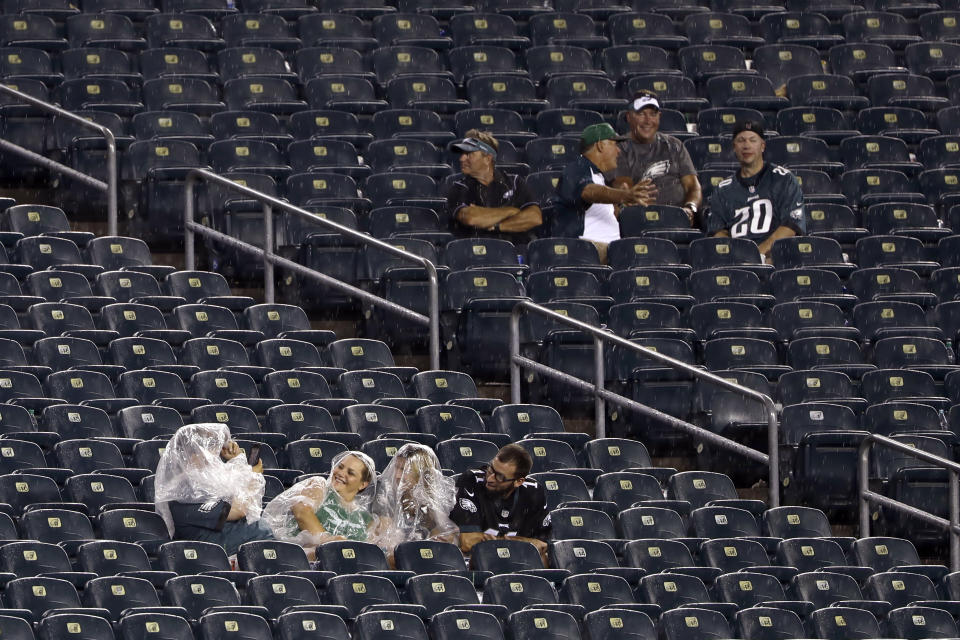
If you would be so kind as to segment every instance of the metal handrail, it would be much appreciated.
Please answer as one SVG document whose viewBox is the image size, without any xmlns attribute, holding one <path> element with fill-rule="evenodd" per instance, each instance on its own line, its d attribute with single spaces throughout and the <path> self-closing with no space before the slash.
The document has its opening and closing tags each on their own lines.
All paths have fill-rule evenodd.
<svg viewBox="0 0 960 640">
<path fill-rule="evenodd" d="M 948 530 L 950 538 L 951 571 L 960 571 L 960 464 L 882 435 L 872 434 L 866 436 L 860 445 L 858 459 L 858 493 L 860 529 L 860 537 L 870 537 L 870 503 L 874 502 Z M 874 445 L 885 446 L 948 471 L 949 483 L 949 520 L 934 515 L 910 505 L 869 490 L 869 460 L 870 452 Z"/>
<path fill-rule="evenodd" d="M 186 270 L 195 269 L 195 232 L 238 250 L 258 256 L 263 261 L 265 298 L 268 303 L 274 302 L 274 264 L 401 316 L 406 319 L 429 327 L 429 347 L 431 368 L 440 369 L 439 308 L 439 283 L 436 267 L 430 260 L 395 247 L 387 243 L 316 215 L 289 203 L 255 190 L 205 169 L 193 169 L 186 176 L 184 214 L 184 245 Z M 428 278 L 428 315 L 424 315 L 277 255 L 273 253 L 275 241 L 272 213 L 273 209 L 289 212 L 312 223 L 320 225 L 366 245 L 372 246 L 424 268 Z M 263 204 L 264 222 L 264 247 L 260 248 L 227 235 L 194 221 L 195 213 L 194 193 L 196 184 L 200 179 L 240 193 Z"/>
<path fill-rule="evenodd" d="M 779 507 L 779 470 L 778 441 L 779 422 L 776 406 L 769 396 L 730 381 L 711 373 L 651 350 L 597 327 L 561 314 L 529 301 L 521 301 L 514 306 L 511 317 L 511 402 L 521 403 L 521 366 L 594 394 L 595 406 L 596 434 L 598 438 L 605 437 L 605 401 L 610 401 L 632 409 L 706 441 L 768 466 L 768 507 Z M 763 403 L 767 416 L 768 428 L 768 455 L 734 441 L 676 418 L 623 396 L 604 389 L 604 363 L 603 346 L 605 342 L 627 349 L 671 368 L 685 372 L 696 378 L 708 381 L 730 391 Z M 590 383 L 520 355 L 520 319 L 523 312 L 539 314 L 591 335 L 594 340 L 594 383 Z"/>
<path fill-rule="evenodd" d="M 117 150 L 115 136 L 109 128 L 90 121 L 62 108 L 19 91 L 5 84 L 0 84 L 0 93 L 13 96 L 38 108 L 69 120 L 99 133 L 105 138 L 107 150 L 107 181 L 104 182 L 86 174 L 5 140 L 0 139 L 0 149 L 16 154 L 35 163 L 63 174 L 107 193 L 107 233 L 112 236 L 118 234 Z"/>
</svg>

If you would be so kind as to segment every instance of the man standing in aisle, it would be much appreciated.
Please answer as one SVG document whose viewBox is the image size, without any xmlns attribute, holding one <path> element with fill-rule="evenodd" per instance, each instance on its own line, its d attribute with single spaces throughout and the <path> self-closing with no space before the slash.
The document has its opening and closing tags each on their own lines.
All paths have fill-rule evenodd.
<svg viewBox="0 0 960 640">
<path fill-rule="evenodd" d="M 716 237 L 747 238 L 756 242 L 761 254 L 769 264 L 772 248 L 777 240 L 805 233 L 803 196 L 799 182 L 789 170 L 781 166 L 764 163 L 765 140 L 763 125 L 752 120 L 737 123 L 733 132 L 733 148 L 740 166 L 735 174 L 719 183 L 711 195 L 709 213 L 707 219 L 707 234 Z"/>
<path fill-rule="evenodd" d="M 689 153 L 678 138 L 660 132 L 661 109 L 657 95 L 651 91 L 641 91 L 636 93 L 626 112 L 625 118 L 630 130 L 630 138 L 620 143 L 621 154 L 616 170 L 606 173 L 607 180 L 614 186 L 648 183 L 655 187 L 655 204 L 678 206 L 684 209 L 692 226 L 697 226 L 697 216 L 702 200 L 701 186 Z"/>
<path fill-rule="evenodd" d="M 620 238 L 619 219 L 619 207 L 636 204 L 647 205 L 653 202 L 656 189 L 649 183 L 636 184 L 630 187 L 615 188 L 606 186 L 604 172 L 616 170 L 620 148 L 617 143 L 627 138 L 618 135 L 608 123 L 588 125 L 582 132 L 580 142 L 581 156 L 566 166 L 557 184 L 558 199 L 551 227 L 551 235 L 558 237 L 577 237 L 589 240 L 597 247 L 601 262 L 606 264 L 606 254 L 609 243 Z"/>
</svg>

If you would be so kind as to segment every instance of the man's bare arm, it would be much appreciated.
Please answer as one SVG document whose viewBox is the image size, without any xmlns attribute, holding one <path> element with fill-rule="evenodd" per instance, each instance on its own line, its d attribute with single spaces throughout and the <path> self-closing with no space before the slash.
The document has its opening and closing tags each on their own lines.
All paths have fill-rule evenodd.
<svg viewBox="0 0 960 640">
<path fill-rule="evenodd" d="M 694 174 L 681 176 L 680 181 L 684 189 L 684 203 L 693 202 L 699 208 L 702 203 L 702 191 L 698 176 Z"/>
<path fill-rule="evenodd" d="M 515 214 L 504 219 L 499 223 L 501 231 L 508 232 L 523 232 L 538 226 L 542 224 L 542 212 L 539 206 L 535 205 L 531 205 L 521 209 Z"/>
<path fill-rule="evenodd" d="M 587 184 L 581 192 L 581 197 L 584 201 L 592 203 L 630 205 L 634 204 L 649 205 L 655 198 L 655 189 L 651 193 L 652 186 L 648 183 L 641 183 L 628 188 L 613 188 L 597 184 Z"/>
<path fill-rule="evenodd" d="M 684 209 L 687 213 L 692 228 L 697 225 L 697 217 L 695 211 L 692 211 L 686 207 L 686 203 L 692 203 L 697 210 L 702 204 L 702 191 L 698 177 L 694 174 L 681 176 L 680 181 L 684 189 Z"/>
<path fill-rule="evenodd" d="M 541 555 L 541 559 L 545 567 L 549 568 L 549 560 L 547 555 L 548 543 L 540 539 L 517 536 L 512 536 L 505 539 L 521 541 L 531 543 Z"/>
<path fill-rule="evenodd" d="M 457 213 L 458 220 L 465 225 L 483 229 L 490 229 L 499 224 L 502 231 L 513 232 L 522 232 L 542 224 L 542 213 L 539 206 L 531 205 L 521 209 L 516 207 L 483 207 L 476 205 L 469 205 L 460 209 Z"/>
<path fill-rule="evenodd" d="M 460 543 L 460 548 L 463 553 L 469 553 L 473 546 L 483 541 L 495 539 L 489 534 L 482 532 L 473 532 L 471 533 L 460 533 L 459 539 Z"/>
<path fill-rule="evenodd" d="M 484 229 L 488 229 L 517 214 L 522 210 L 516 207 L 484 207 L 476 205 L 468 205 L 458 210 L 457 217 L 460 222 L 466 225 Z"/>
<path fill-rule="evenodd" d="M 713 237 L 730 237 L 730 232 L 726 229 L 721 229 L 715 233 L 714 232 Z"/>
<path fill-rule="evenodd" d="M 538 550 L 541 554 L 545 554 L 548 547 L 548 545 L 545 541 L 535 538 L 531 538 L 519 536 L 512 536 L 507 539 L 527 542 L 533 544 Z"/>
</svg>

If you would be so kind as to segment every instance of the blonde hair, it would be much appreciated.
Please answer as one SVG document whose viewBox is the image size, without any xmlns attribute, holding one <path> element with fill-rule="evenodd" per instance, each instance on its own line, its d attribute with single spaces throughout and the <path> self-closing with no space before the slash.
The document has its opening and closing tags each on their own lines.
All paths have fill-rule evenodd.
<svg viewBox="0 0 960 640">
<path fill-rule="evenodd" d="M 488 132 L 476 129 L 471 129 L 466 132 L 465 137 L 474 138 L 490 146 L 497 151 L 499 150 L 499 146 L 498 142 L 494 136 Z"/>
</svg>

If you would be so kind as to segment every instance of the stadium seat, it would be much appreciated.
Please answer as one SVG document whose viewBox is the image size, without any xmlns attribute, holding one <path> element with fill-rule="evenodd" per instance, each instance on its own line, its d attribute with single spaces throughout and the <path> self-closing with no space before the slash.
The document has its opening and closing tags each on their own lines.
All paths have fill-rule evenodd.
<svg viewBox="0 0 960 640">
<path fill-rule="evenodd" d="M 895 49 L 901 49 L 910 44 L 921 41 L 916 31 L 902 15 L 883 11 L 861 11 L 846 14 L 841 21 L 845 36 L 848 43 L 874 43 L 887 45 Z"/>
<path fill-rule="evenodd" d="M 792 11 L 773 13 L 761 17 L 759 21 L 761 30 L 767 41 L 773 43 L 777 42 L 788 45 L 800 45 L 811 46 L 824 52 L 836 44 L 844 43 L 843 37 L 831 31 L 828 17 L 814 10 L 807 9 L 803 11 Z"/>
<path fill-rule="evenodd" d="M 874 637 L 881 633 L 877 620 L 873 613 L 865 609 L 840 606 L 819 609 L 812 613 L 809 619 L 812 628 L 818 636 L 830 640 L 836 640 L 854 635 L 859 638 Z"/>
<path fill-rule="evenodd" d="M 272 618 L 276 618 L 289 607 L 306 607 L 320 605 L 320 599 L 316 589 L 308 578 L 295 575 L 262 575 L 251 579 L 246 586 L 246 600 L 254 606 L 262 606 L 266 608 Z M 329 573 L 324 575 L 329 578 Z"/>
<path fill-rule="evenodd" d="M 736 616 L 736 621 L 740 636 L 745 640 L 764 640 L 772 638 L 800 638 L 806 635 L 804 627 L 799 616 L 792 611 L 771 607 L 756 606 L 749 609 L 738 612 Z"/>
<path fill-rule="evenodd" d="M 28 621 L 22 617 L 8 616 L 5 615 L 0 618 L 0 625 L 2 625 L 2 632 L 17 640 L 32 640 L 34 637 L 33 631 Z"/>
<path fill-rule="evenodd" d="M 794 340 L 788 347 L 789 359 L 794 369 L 823 369 L 845 373 L 853 379 L 859 379 L 864 373 L 874 370 L 875 366 L 866 362 L 857 343 L 851 340 L 842 338 L 826 338 L 811 337 Z"/>
<path fill-rule="evenodd" d="M 188 622 L 184 618 L 170 614 L 138 613 L 130 613 L 119 620 L 117 634 L 124 640 L 133 640 L 145 632 L 149 633 L 155 629 L 166 638 L 173 640 L 190 640 L 193 634 Z"/>
<path fill-rule="evenodd" d="M 764 607 L 764 603 L 793 611 L 802 611 L 798 602 L 795 609 L 791 609 L 791 604 L 785 601 L 786 597 L 779 581 L 776 577 L 767 574 L 747 571 L 728 573 L 717 577 L 714 588 L 722 601 L 736 604 L 741 610 L 753 607 Z"/>
<path fill-rule="evenodd" d="M 924 75 L 890 73 L 871 77 L 867 83 L 867 92 L 873 106 L 887 106 L 912 108 L 927 112 L 936 111 L 941 108 L 950 106 L 949 100 L 937 94 L 932 80 Z"/>
<path fill-rule="evenodd" d="M 507 620 L 507 627 L 511 636 L 517 640 L 532 640 L 536 639 L 545 640 L 576 639 L 580 638 L 580 634 L 576 619 L 570 614 L 565 612 L 535 609 L 519 611 L 511 614 Z"/>
<path fill-rule="evenodd" d="M 261 615 L 239 611 L 232 611 L 228 610 L 211 612 L 203 615 L 198 621 L 198 635 L 205 638 L 222 640 L 230 634 L 239 632 L 250 638 L 257 640 L 269 640 L 272 636 L 268 621 Z"/>
<path fill-rule="evenodd" d="M 903 67 L 896 65 L 896 56 L 892 48 L 880 42 L 854 42 L 849 41 L 831 47 L 828 53 L 828 63 L 834 73 L 850 76 L 858 82 L 865 82 L 868 77 L 880 71 L 889 72 L 895 72 L 904 71 Z"/>
<path fill-rule="evenodd" d="M 918 144 L 927 138 L 939 135 L 939 131 L 930 127 L 925 114 L 920 110 L 908 107 L 892 106 L 877 106 L 861 110 L 858 114 L 856 120 L 856 128 L 866 135 L 888 135 L 904 139 L 909 144 Z"/>
<path fill-rule="evenodd" d="M 317 633 L 323 637 L 332 640 L 349 640 L 350 636 L 346 625 L 346 621 L 336 614 L 319 611 L 290 611 L 280 615 L 276 622 L 278 637 L 284 640 L 293 640 L 293 638 L 302 637 L 304 632 Z"/>
<path fill-rule="evenodd" d="M 864 585 L 864 594 L 878 600 L 882 600 L 890 603 L 894 609 L 919 601 L 937 600 L 938 596 L 930 578 L 922 574 L 903 571 L 884 571 L 868 577 Z"/>
<path fill-rule="evenodd" d="M 560 590 L 560 597 L 562 601 L 583 606 L 587 612 L 595 611 L 610 605 L 625 604 L 630 604 L 633 598 L 630 586 L 624 578 L 616 575 L 592 574 L 580 574 L 565 579 Z"/>
<path fill-rule="evenodd" d="M 766 285 L 762 283 L 755 273 L 735 267 L 715 267 L 693 272 L 688 280 L 688 288 L 690 292 L 698 302 L 741 302 L 755 305 L 762 310 L 772 307 L 776 299 L 768 293 Z"/>
<path fill-rule="evenodd" d="M 114 619 L 120 619 L 121 614 L 126 615 L 137 613 L 168 613 L 174 615 L 185 615 L 185 611 L 177 607 L 169 608 L 161 607 L 159 598 L 153 585 L 145 579 L 133 577 L 107 576 L 91 580 L 84 588 L 84 602 L 89 606 L 106 609 Z"/>
<path fill-rule="evenodd" d="M 4 47 L 25 45 L 51 52 L 62 51 L 68 47 L 67 41 L 57 34 L 56 26 L 52 18 L 43 15 L 29 14 L 21 18 L 14 19 L 13 15 L 6 16 L 0 24 L 0 41 Z"/>
<path fill-rule="evenodd" d="M 100 531 L 104 538 L 124 542 L 132 542 L 142 545 L 150 556 L 155 554 L 160 545 L 169 541 L 169 534 L 161 517 L 155 512 L 136 509 L 114 509 L 102 513 L 99 519 Z"/>
<path fill-rule="evenodd" d="M 619 565 L 615 553 L 609 544 L 597 540 L 570 539 L 552 542 L 549 551 L 552 566 L 557 568 L 566 569 L 574 573 L 580 573 L 596 569 L 616 569 Z"/>
<path fill-rule="evenodd" d="M 63 613 L 70 611 L 74 612 L 82 606 L 77 591 L 71 583 L 60 578 L 42 577 L 21 577 L 8 582 L 5 588 L 5 595 L 9 604 L 12 608 L 27 610 L 38 620 L 48 613 L 59 610 Z"/>
<path fill-rule="evenodd" d="M 658 605 L 665 612 L 681 607 L 685 609 L 690 605 L 712 602 L 703 582 L 699 578 L 683 574 L 659 573 L 646 576 L 641 579 L 637 592 L 638 597 L 649 603 Z M 735 610 L 735 605 L 718 604 L 717 609 L 723 611 L 730 611 Z"/>
<path fill-rule="evenodd" d="M 73 612 L 65 612 L 48 616 L 39 622 L 37 632 L 37 639 L 54 640 L 65 637 L 74 632 L 78 632 L 74 635 L 85 640 L 109 640 L 113 635 L 110 623 L 106 618 L 105 611 L 96 609 L 87 609 L 89 613 Z"/>
</svg>

